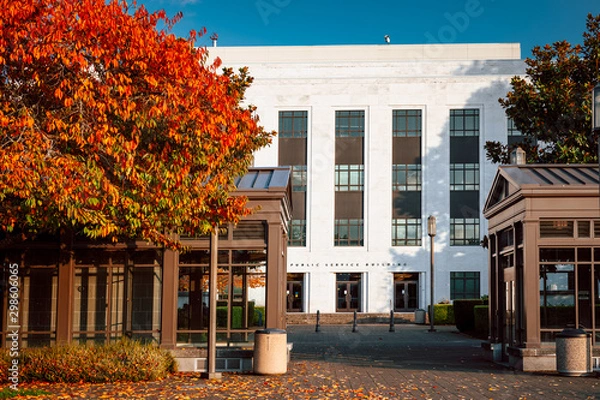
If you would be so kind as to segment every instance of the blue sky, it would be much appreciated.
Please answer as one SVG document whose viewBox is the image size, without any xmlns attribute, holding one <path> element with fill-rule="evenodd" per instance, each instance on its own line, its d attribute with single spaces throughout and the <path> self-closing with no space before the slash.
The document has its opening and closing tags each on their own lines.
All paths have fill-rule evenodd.
<svg viewBox="0 0 600 400">
<path fill-rule="evenodd" d="M 199 30 L 205 26 L 208 34 L 197 42 L 202 46 L 210 46 L 209 34 L 216 32 L 219 36 L 219 46 L 294 45 L 376 44 L 384 44 L 384 35 L 389 35 L 393 44 L 458 43 L 499 43 L 514 42 L 521 43 L 522 58 L 529 56 L 533 47 L 565 39 L 572 43 L 581 43 L 587 14 L 600 14 L 600 0 L 549 0 L 541 1 L 519 0 L 453 0 L 403 1 L 309 0 L 138 0 L 138 4 L 143 4 L 151 11 L 163 8 L 170 17 L 179 11 L 183 12 L 183 19 L 175 26 L 174 33 L 186 37 L 190 29 Z"/>
</svg>

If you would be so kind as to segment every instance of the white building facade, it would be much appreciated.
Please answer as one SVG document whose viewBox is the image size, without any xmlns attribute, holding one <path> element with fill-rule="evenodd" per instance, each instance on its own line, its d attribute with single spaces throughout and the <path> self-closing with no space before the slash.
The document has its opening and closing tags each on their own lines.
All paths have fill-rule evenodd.
<svg viewBox="0 0 600 400">
<path fill-rule="evenodd" d="M 309 313 L 339 313 L 356 311 L 362 313 L 409 312 L 428 306 L 430 295 L 430 239 L 427 233 L 427 217 L 436 216 L 437 230 L 434 240 L 434 302 L 479 297 L 488 293 L 488 254 L 480 244 L 487 230 L 483 205 L 497 168 L 487 160 L 483 146 L 489 140 L 507 141 L 514 133 L 498 100 L 509 91 L 511 77 L 525 74 L 519 44 L 451 45 L 414 45 L 211 48 L 211 57 L 220 56 L 224 66 L 236 68 L 247 66 L 254 81 L 247 93 L 247 102 L 256 105 L 261 124 L 279 133 L 272 144 L 255 155 L 255 166 L 290 165 L 293 173 L 293 214 L 288 251 L 288 312 Z"/>
</svg>

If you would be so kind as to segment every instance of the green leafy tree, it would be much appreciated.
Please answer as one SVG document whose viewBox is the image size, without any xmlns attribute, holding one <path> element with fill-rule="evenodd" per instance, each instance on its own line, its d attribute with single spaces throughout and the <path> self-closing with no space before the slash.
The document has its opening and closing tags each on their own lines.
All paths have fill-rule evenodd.
<svg viewBox="0 0 600 400">
<path fill-rule="evenodd" d="M 599 62 L 600 58 L 600 15 L 594 16 L 589 13 L 586 25 L 587 29 L 583 36 L 583 45 L 572 45 L 565 40 L 541 47 L 537 45 L 532 51 L 533 57 L 526 59 L 526 77 L 513 77 L 511 81 L 512 89 L 505 98 L 498 99 L 508 117 L 514 121 L 516 127 L 523 135 L 523 142 L 509 145 L 493 141 L 486 142 L 485 146 L 487 158 L 496 163 L 508 163 L 510 152 L 518 146 L 526 151 L 528 163 L 593 163 L 598 161 L 597 147 L 598 137 L 591 132 L 591 90 L 600 80 Z"/>
</svg>

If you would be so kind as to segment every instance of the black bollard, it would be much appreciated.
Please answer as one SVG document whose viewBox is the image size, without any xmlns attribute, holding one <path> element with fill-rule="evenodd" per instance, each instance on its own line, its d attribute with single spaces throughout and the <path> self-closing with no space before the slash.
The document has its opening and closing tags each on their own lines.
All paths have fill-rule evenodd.
<svg viewBox="0 0 600 400">
<path fill-rule="evenodd" d="M 321 311 L 317 310 L 316 317 L 316 325 L 315 332 L 320 332 L 320 312 Z"/>
<path fill-rule="evenodd" d="M 355 310 L 354 312 L 353 325 L 352 332 L 357 332 L 357 313 Z"/>
<path fill-rule="evenodd" d="M 395 332 L 394 319 L 394 313 L 392 309 L 390 312 L 390 325 L 389 332 Z"/>
</svg>

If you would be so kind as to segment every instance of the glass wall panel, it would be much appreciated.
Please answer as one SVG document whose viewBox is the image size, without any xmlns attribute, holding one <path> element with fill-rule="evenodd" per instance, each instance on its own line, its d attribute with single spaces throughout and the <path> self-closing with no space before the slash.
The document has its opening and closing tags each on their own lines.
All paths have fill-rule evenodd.
<svg viewBox="0 0 600 400">
<path fill-rule="evenodd" d="M 564 328 L 569 325 L 575 326 L 576 319 L 575 308 L 575 266 L 572 264 L 562 264 L 552 265 L 548 264 L 540 266 L 540 324 L 541 328 L 553 329 Z"/>
<path fill-rule="evenodd" d="M 217 340 L 228 342 L 247 342 L 251 337 L 251 332 L 265 325 L 266 286 L 266 252 L 263 248 L 255 250 L 219 250 L 219 263 L 217 273 L 217 310 Z M 192 251 L 184 258 L 180 260 L 188 264 L 180 264 L 179 274 L 177 343 L 189 343 L 200 345 L 206 345 L 209 322 L 210 291 L 209 272 L 209 253 L 202 251 Z M 200 262 L 195 265 L 189 261 Z"/>
<path fill-rule="evenodd" d="M 56 329 L 57 301 L 57 269 L 54 267 L 36 267 L 34 268 L 25 268 L 20 289 L 20 304 L 22 341 L 23 347 L 29 347 L 48 346 L 54 344 Z M 11 319 L 9 313 L 7 326 L 16 325 Z"/>
<path fill-rule="evenodd" d="M 577 278 L 577 301 L 579 318 L 578 319 L 578 326 L 579 328 L 588 330 L 593 328 L 592 323 L 592 270 L 591 265 L 578 265 Z"/>
</svg>

